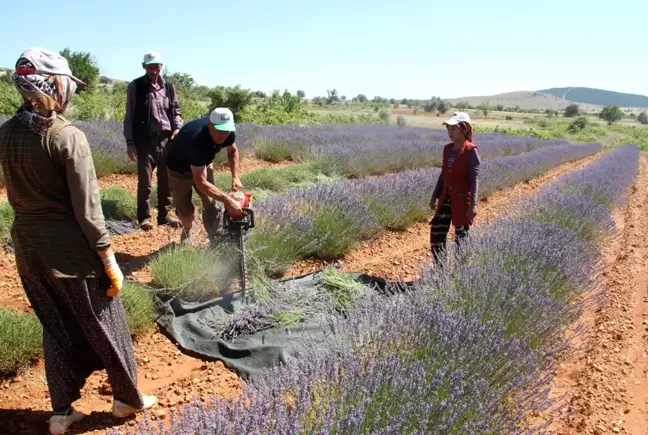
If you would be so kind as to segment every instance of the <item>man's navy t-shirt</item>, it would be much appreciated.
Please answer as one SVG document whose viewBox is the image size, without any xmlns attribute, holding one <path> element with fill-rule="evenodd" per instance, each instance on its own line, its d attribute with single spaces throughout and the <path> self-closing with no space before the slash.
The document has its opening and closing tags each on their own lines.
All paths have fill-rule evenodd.
<svg viewBox="0 0 648 435">
<path fill-rule="evenodd" d="M 190 121 L 183 126 L 174 139 L 167 144 L 166 155 L 167 167 L 171 170 L 177 172 L 191 172 L 190 166 L 206 166 L 212 163 L 217 153 L 222 149 L 235 143 L 235 133 L 231 132 L 222 144 L 216 144 L 213 140 L 208 129 L 209 117 L 207 116 Z"/>
</svg>

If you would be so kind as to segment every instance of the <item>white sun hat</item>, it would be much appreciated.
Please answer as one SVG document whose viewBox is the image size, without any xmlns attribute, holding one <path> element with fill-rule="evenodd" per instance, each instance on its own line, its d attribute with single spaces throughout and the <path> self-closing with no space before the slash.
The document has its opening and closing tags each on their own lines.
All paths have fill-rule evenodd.
<svg viewBox="0 0 648 435">
<path fill-rule="evenodd" d="M 143 59 L 143 63 L 146 65 L 157 64 L 161 64 L 163 63 L 162 58 L 160 54 L 156 52 L 149 52 L 144 55 Z"/>
<path fill-rule="evenodd" d="M 215 108 L 210 114 L 209 118 L 211 122 L 217 130 L 224 131 L 236 131 L 236 127 L 234 122 L 234 118 L 233 114 L 230 109 L 226 108 Z"/>
<path fill-rule="evenodd" d="M 449 125 L 451 126 L 459 124 L 461 122 L 465 122 L 469 124 L 471 124 L 471 120 L 469 115 L 467 114 L 469 113 L 461 112 L 454 112 L 451 118 L 444 122 L 443 125 Z"/>
</svg>

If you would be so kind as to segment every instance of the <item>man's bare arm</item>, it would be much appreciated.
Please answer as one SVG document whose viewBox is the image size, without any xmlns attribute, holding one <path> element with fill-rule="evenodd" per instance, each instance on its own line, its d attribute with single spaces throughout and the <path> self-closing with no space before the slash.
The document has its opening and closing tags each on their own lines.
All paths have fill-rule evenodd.
<svg viewBox="0 0 648 435">
<path fill-rule="evenodd" d="M 228 200 L 228 196 L 215 186 L 207 180 L 207 166 L 194 167 L 196 166 L 191 166 L 192 173 L 194 182 L 199 191 L 205 195 L 213 199 L 224 203 Z"/>
<path fill-rule="evenodd" d="M 237 147 L 235 143 L 226 148 L 228 156 L 228 162 L 231 173 L 233 179 L 239 179 L 239 152 Z"/>
</svg>

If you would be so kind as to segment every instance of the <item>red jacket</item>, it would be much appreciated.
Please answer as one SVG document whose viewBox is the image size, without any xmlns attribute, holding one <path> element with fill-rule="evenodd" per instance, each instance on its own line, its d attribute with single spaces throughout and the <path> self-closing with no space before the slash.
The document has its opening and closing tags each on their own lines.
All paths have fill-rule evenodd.
<svg viewBox="0 0 648 435">
<path fill-rule="evenodd" d="M 448 160 L 450 152 L 455 144 L 451 143 L 444 146 L 443 155 L 443 186 L 435 214 L 438 214 L 445 200 L 448 188 L 450 186 L 450 193 L 452 217 L 452 224 L 456 227 L 467 226 L 472 225 L 472 219 L 467 216 L 470 208 L 470 188 L 468 152 L 477 147 L 469 141 L 466 141 L 455 157 L 452 167 L 452 172 L 448 171 Z"/>
</svg>

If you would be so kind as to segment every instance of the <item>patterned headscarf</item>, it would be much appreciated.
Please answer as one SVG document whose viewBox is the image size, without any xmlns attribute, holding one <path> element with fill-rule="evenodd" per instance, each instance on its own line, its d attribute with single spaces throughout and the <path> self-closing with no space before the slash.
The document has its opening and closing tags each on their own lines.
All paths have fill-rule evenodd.
<svg viewBox="0 0 648 435">
<path fill-rule="evenodd" d="M 66 75 L 48 74 L 38 74 L 33 64 L 25 58 L 20 58 L 16 64 L 16 71 L 12 76 L 12 80 L 25 102 L 16 115 L 19 120 L 28 126 L 32 131 L 42 136 L 53 123 L 57 115 L 64 113 L 77 88 L 77 83 L 70 77 Z"/>
<path fill-rule="evenodd" d="M 461 122 L 456 125 L 465 136 L 468 141 L 472 143 L 473 135 L 473 129 L 471 124 L 467 122 Z"/>
</svg>

